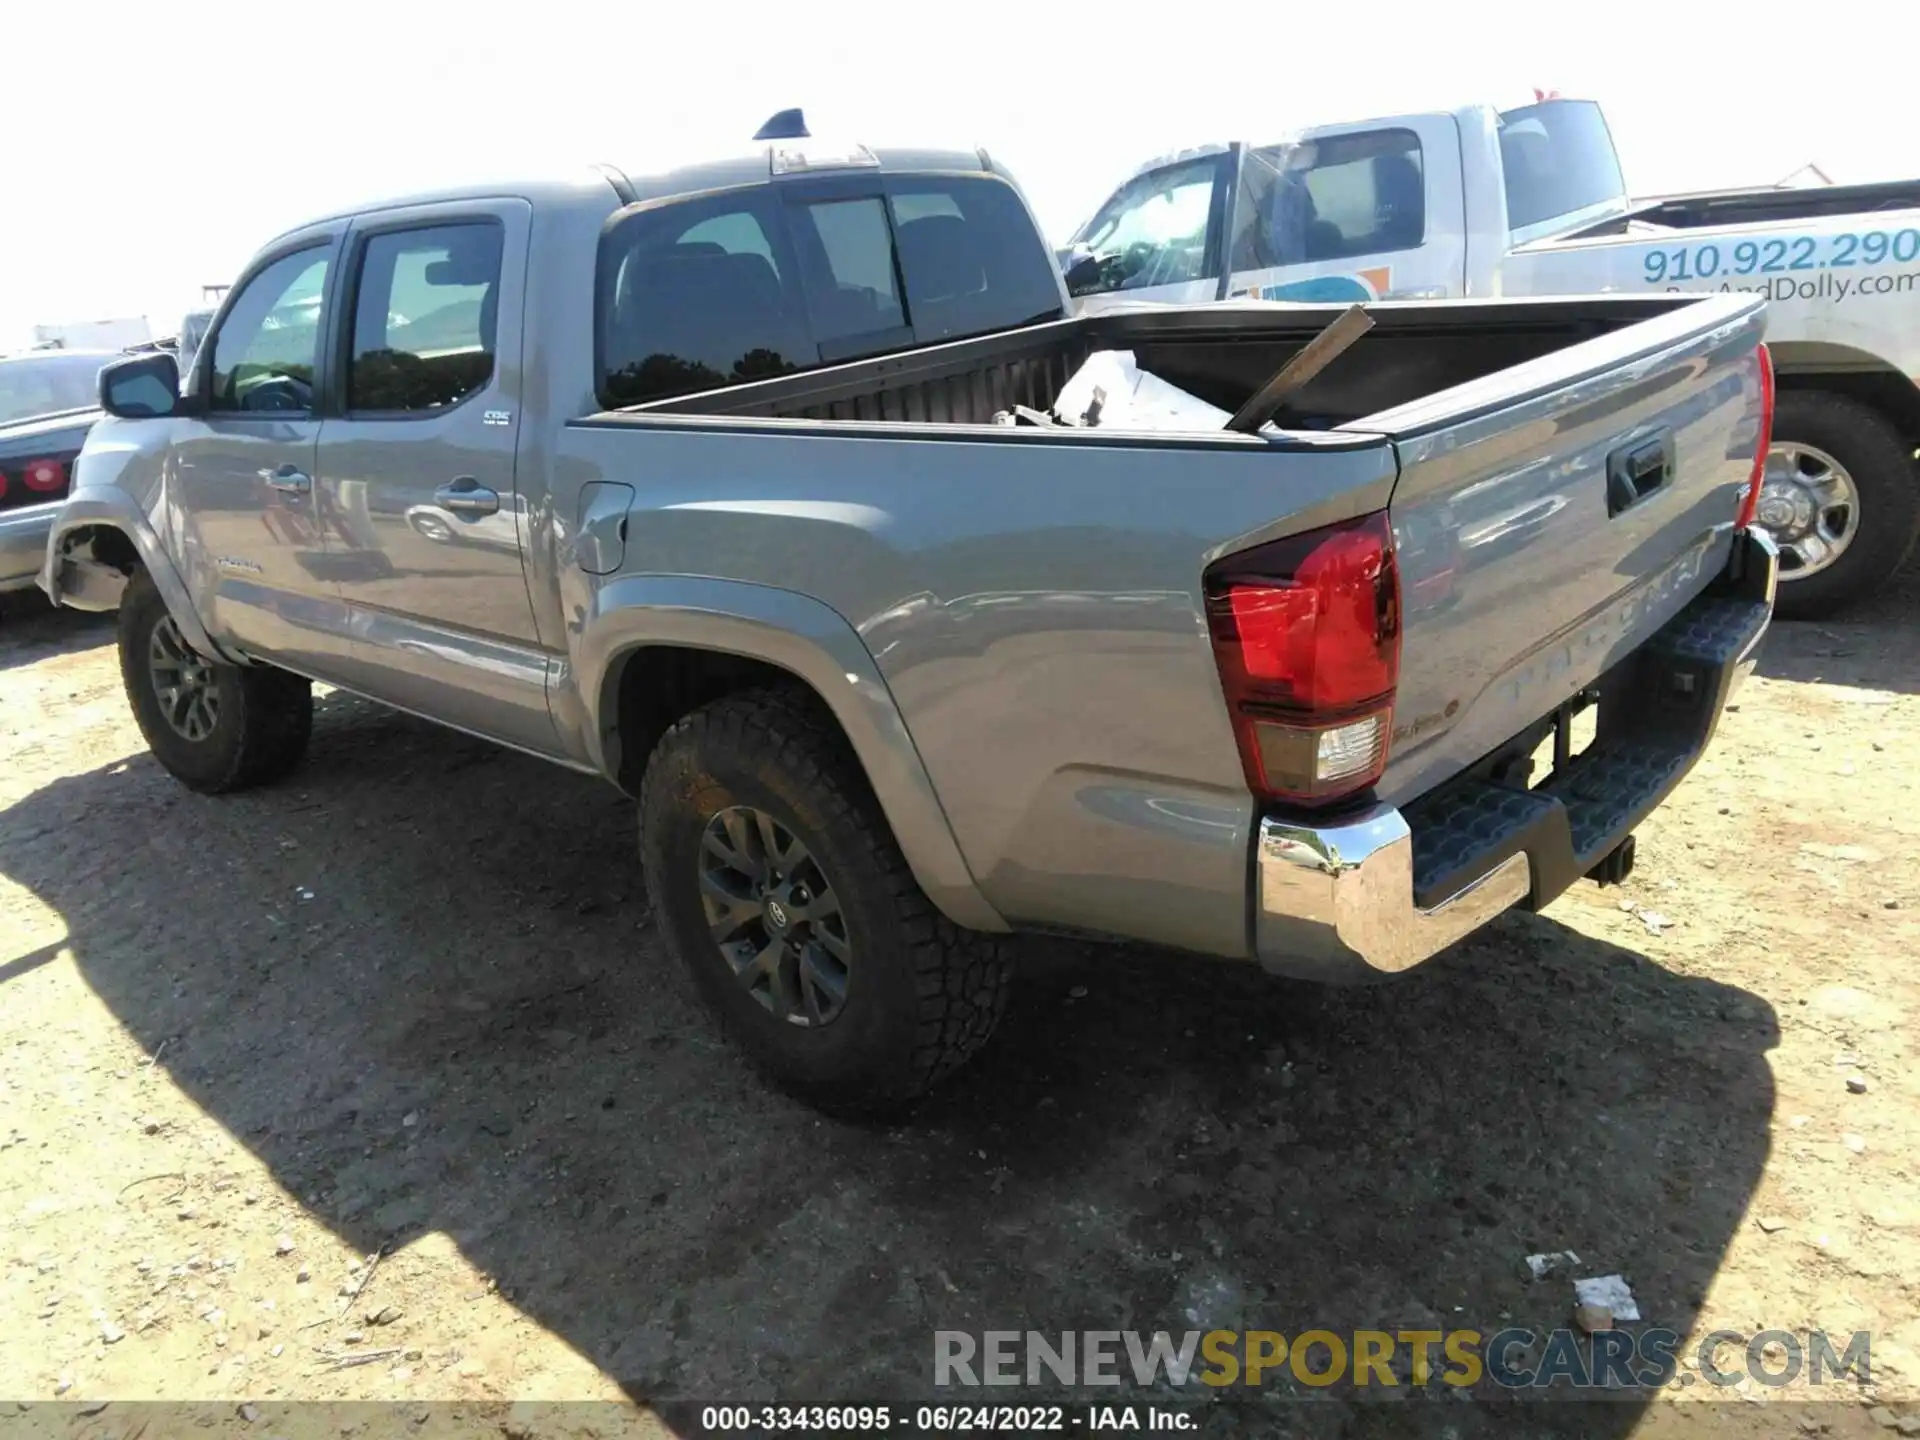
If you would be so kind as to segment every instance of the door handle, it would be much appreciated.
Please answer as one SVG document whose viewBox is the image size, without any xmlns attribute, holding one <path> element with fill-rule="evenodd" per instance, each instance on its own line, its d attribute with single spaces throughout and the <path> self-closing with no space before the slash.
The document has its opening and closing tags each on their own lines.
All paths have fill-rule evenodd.
<svg viewBox="0 0 1920 1440">
<path fill-rule="evenodd" d="M 287 464 L 274 469 L 263 469 L 257 473 L 271 488 L 282 493 L 296 495 L 310 494 L 312 485 L 311 477 L 294 466 Z"/>
<path fill-rule="evenodd" d="M 499 496 L 495 491 L 481 486 L 471 477 L 463 476 L 437 489 L 434 495 L 434 503 L 459 515 L 483 516 L 494 514 L 499 510 Z"/>
<path fill-rule="evenodd" d="M 1664 428 L 1637 444 L 1618 448 L 1607 456 L 1606 469 L 1609 518 L 1616 516 L 1668 482 L 1675 466 L 1675 440 L 1670 430 Z"/>
</svg>

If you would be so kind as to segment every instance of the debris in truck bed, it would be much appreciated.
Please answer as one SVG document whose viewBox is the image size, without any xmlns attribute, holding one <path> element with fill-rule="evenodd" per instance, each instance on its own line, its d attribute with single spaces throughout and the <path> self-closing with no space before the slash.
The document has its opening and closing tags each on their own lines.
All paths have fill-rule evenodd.
<svg viewBox="0 0 1920 1440">
<path fill-rule="evenodd" d="M 1052 410 L 1061 423 L 1075 427 L 1123 430 L 1217 431 L 1224 429 L 1231 415 L 1138 367 L 1132 351 L 1095 351 L 1059 391 Z"/>
<path fill-rule="evenodd" d="M 1371 329 L 1374 322 L 1357 304 L 1341 314 L 1295 354 L 1233 414 L 1215 406 L 1139 367 L 1133 351 L 1111 350 L 1094 351 L 1061 389 L 1052 410 L 1058 422 L 1072 427 L 1130 430 L 1216 431 L 1225 429 L 1253 435 L 1268 425 L 1289 396 L 1303 387 Z M 1018 424 L 1021 407 L 995 415 L 996 423 Z"/>
<path fill-rule="evenodd" d="M 994 424 L 1004 426 L 1024 426 L 1059 428 L 1060 423 L 1053 415 L 1022 405 L 1015 404 L 1010 409 L 996 412 L 992 419 Z"/>
<path fill-rule="evenodd" d="M 1290 358 L 1259 390 L 1249 397 L 1227 422 L 1228 428 L 1246 434 L 1256 433 L 1273 419 L 1290 395 L 1300 390 L 1374 327 L 1374 320 L 1357 303 L 1346 310 Z"/>
</svg>

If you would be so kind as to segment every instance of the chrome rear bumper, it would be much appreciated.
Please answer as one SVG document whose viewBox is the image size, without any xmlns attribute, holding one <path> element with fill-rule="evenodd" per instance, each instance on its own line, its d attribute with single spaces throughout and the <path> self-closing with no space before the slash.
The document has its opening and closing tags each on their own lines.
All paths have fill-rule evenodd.
<svg viewBox="0 0 1920 1440">
<path fill-rule="evenodd" d="M 1293 816 L 1267 816 L 1259 823 L 1254 859 L 1253 940 L 1257 961 L 1276 974 L 1335 983 L 1378 979 L 1407 970 L 1518 904 L 1538 910 L 1602 862 L 1689 771 L 1711 738 L 1727 702 L 1752 669 L 1769 621 L 1777 576 L 1777 550 L 1763 534 L 1737 535 L 1734 555 L 1721 579 L 1620 665 L 1630 703 L 1611 737 L 1604 726 L 1591 752 L 1574 758 L 1567 776 L 1530 790 L 1466 778 L 1402 809 L 1384 805 L 1323 821 Z"/>
<path fill-rule="evenodd" d="M 1527 854 L 1514 854 L 1434 908 L 1424 910 L 1413 902 L 1413 835 L 1400 810 L 1383 806 L 1326 827 L 1309 827 L 1267 817 L 1258 834 L 1256 947 L 1263 966 L 1299 978 L 1339 983 L 1397 973 L 1418 964 L 1527 898 L 1533 881 Z"/>
</svg>

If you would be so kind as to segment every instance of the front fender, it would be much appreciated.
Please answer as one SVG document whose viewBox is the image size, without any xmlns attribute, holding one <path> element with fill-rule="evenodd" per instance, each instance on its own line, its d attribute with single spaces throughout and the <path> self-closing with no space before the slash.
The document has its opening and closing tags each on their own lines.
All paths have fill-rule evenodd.
<svg viewBox="0 0 1920 1440">
<path fill-rule="evenodd" d="M 85 526 L 114 529 L 127 538 L 161 595 L 187 643 L 204 656 L 219 656 L 225 654 L 211 641 L 192 604 L 186 587 L 148 520 L 132 496 L 112 485 L 82 486 L 72 492 L 54 518 L 37 584 L 53 603 L 88 610 L 112 610 L 118 606 L 125 579 L 116 584 L 102 560 L 63 554 L 65 538 Z"/>
<path fill-rule="evenodd" d="M 593 592 L 590 611 L 576 619 L 573 638 L 574 702 L 584 710 L 580 727 L 592 764 L 609 777 L 621 773 L 617 719 L 622 667 L 635 652 L 650 646 L 675 646 L 737 655 L 782 668 L 812 687 L 834 714 L 855 751 L 913 874 L 931 901 L 955 923 L 969 929 L 1004 932 L 1011 928 L 980 893 L 896 703 L 865 644 L 844 617 L 818 600 L 787 590 L 741 582 L 694 577 L 632 576 L 608 581 Z"/>
</svg>

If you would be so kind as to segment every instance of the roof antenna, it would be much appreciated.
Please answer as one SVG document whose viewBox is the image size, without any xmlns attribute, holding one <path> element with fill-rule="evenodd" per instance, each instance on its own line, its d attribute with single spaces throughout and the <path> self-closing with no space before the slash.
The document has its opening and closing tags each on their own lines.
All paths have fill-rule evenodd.
<svg viewBox="0 0 1920 1440">
<path fill-rule="evenodd" d="M 793 108 L 780 111 L 767 120 L 753 137 L 754 141 L 765 141 L 802 138 L 809 138 L 810 133 L 807 129 L 801 108 Z"/>
</svg>

